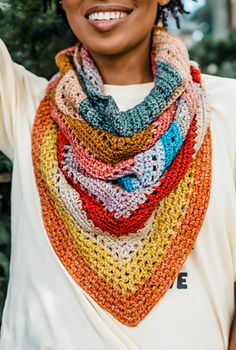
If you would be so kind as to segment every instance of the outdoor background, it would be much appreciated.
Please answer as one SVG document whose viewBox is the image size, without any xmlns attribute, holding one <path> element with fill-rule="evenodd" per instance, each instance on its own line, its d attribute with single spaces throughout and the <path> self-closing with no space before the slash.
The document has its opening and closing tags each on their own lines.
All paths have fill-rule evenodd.
<svg viewBox="0 0 236 350">
<path fill-rule="evenodd" d="M 13 59 L 18 63 L 22 64 L 36 74 L 49 78 L 55 73 L 54 56 L 61 49 L 71 46 L 75 41 L 64 20 L 52 9 L 46 12 L 43 11 L 42 0 L 0 0 L 0 37 L 8 47 Z M 200 0 L 196 2 L 186 0 L 186 9 L 192 12 L 183 18 L 180 31 L 176 30 L 174 22 L 170 20 L 169 29 L 181 36 L 190 50 L 191 58 L 198 62 L 203 72 L 210 74 L 236 78 L 236 0 Z M 10 248 L 10 194 L 12 165 L 0 152 L 0 323 L 6 293 L 9 270 Z"/>
</svg>

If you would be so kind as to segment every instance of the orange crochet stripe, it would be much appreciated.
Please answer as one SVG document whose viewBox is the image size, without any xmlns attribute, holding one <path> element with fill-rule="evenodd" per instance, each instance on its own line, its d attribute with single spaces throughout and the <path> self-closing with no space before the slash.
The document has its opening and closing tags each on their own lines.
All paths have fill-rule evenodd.
<svg viewBox="0 0 236 350">
<path fill-rule="evenodd" d="M 147 282 L 134 293 L 128 292 L 123 294 L 118 290 L 113 288 L 110 283 L 98 277 L 94 270 L 85 262 L 79 253 L 75 248 L 73 243 L 58 212 L 55 210 L 55 206 L 42 179 L 39 155 L 44 138 L 50 124 L 49 100 L 45 98 L 40 105 L 33 130 L 33 146 L 32 153 L 36 179 L 40 194 L 44 223 L 50 240 L 56 254 L 68 272 L 75 280 L 98 304 L 109 312 L 121 322 L 129 326 L 136 326 L 157 303 L 169 288 L 173 282 L 187 257 L 191 251 L 195 241 L 201 228 L 208 203 L 210 194 L 211 176 L 211 142 L 210 131 L 208 130 L 205 140 L 201 148 L 193 165 L 195 169 L 194 174 L 195 181 L 191 191 L 190 205 L 185 218 L 177 234 L 173 239 L 171 245 L 167 250 L 164 258 L 152 275 L 147 277 Z"/>
<path fill-rule="evenodd" d="M 199 68 L 191 66 L 187 51 L 182 42 L 165 31 L 153 28 L 151 61 L 154 81 L 154 87 L 141 103 L 126 111 L 120 111 L 112 96 L 104 96 L 102 78 L 88 50 L 82 46 L 73 47 L 58 54 L 56 59 L 60 72 L 49 84 L 46 94 L 37 111 L 32 134 L 32 153 L 35 175 L 40 197 L 44 224 L 53 249 L 68 273 L 97 303 L 124 324 L 130 326 L 136 326 L 158 302 L 171 286 L 187 257 L 191 252 L 204 220 L 210 196 L 212 155 L 211 137 L 206 99 Z"/>
</svg>

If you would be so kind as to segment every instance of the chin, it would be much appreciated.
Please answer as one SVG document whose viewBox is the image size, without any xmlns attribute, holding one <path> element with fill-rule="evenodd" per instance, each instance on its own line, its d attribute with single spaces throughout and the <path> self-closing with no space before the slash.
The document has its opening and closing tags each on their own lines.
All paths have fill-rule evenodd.
<svg viewBox="0 0 236 350">
<path fill-rule="evenodd" d="M 132 42 L 124 42 L 124 40 L 116 40 L 113 36 L 111 39 L 107 40 L 102 39 L 98 40 L 95 40 L 85 43 L 85 45 L 91 53 L 92 52 L 93 52 L 100 55 L 118 55 L 127 52 L 132 45 Z"/>
</svg>

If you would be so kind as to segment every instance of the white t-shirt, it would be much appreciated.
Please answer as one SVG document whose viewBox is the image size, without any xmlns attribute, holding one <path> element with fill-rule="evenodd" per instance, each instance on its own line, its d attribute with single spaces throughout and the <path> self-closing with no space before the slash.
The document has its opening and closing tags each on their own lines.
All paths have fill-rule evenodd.
<svg viewBox="0 0 236 350">
<path fill-rule="evenodd" d="M 236 211 L 234 174 L 236 141 L 235 135 L 236 125 L 236 81 L 228 79 L 204 76 L 211 108 L 211 122 L 213 146 L 213 178 L 210 204 L 197 242 L 173 286 L 137 327 L 126 327 L 94 302 L 92 298 L 77 285 L 64 268 L 51 246 L 43 224 L 39 197 L 35 181 L 31 156 L 31 131 L 36 108 L 44 94 L 47 81 L 32 74 L 19 65 L 13 64 L 4 45 L 0 42 L 0 149 L 14 161 L 12 188 L 12 246 L 10 272 L 10 279 L 3 318 L 0 346 L 1 350 L 169 350 L 228 350 L 228 340 L 234 309 L 234 283 L 236 279 Z M 153 85 L 151 84 L 124 86 L 105 86 L 104 91 L 115 98 L 120 108 L 124 110 L 142 101 Z"/>
</svg>

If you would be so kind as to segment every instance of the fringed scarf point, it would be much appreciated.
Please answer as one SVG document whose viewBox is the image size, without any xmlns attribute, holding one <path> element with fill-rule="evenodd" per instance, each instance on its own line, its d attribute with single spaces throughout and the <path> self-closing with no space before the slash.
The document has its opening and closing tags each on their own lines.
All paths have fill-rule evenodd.
<svg viewBox="0 0 236 350">
<path fill-rule="evenodd" d="M 181 41 L 165 31 L 154 28 L 153 35 L 152 63 L 154 80 L 154 87 L 142 103 L 125 112 L 119 110 L 112 96 L 104 96 L 102 79 L 87 50 L 82 46 L 76 46 L 61 52 L 55 57 L 60 73 L 49 83 L 45 97 L 38 108 L 33 129 L 33 162 L 37 184 L 40 196 L 45 227 L 55 252 L 71 276 L 95 301 L 125 325 L 134 326 L 140 322 L 168 290 L 191 251 L 202 225 L 209 200 L 211 180 L 211 142 L 206 100 L 199 69 L 190 63 L 187 51 Z"/>
</svg>

